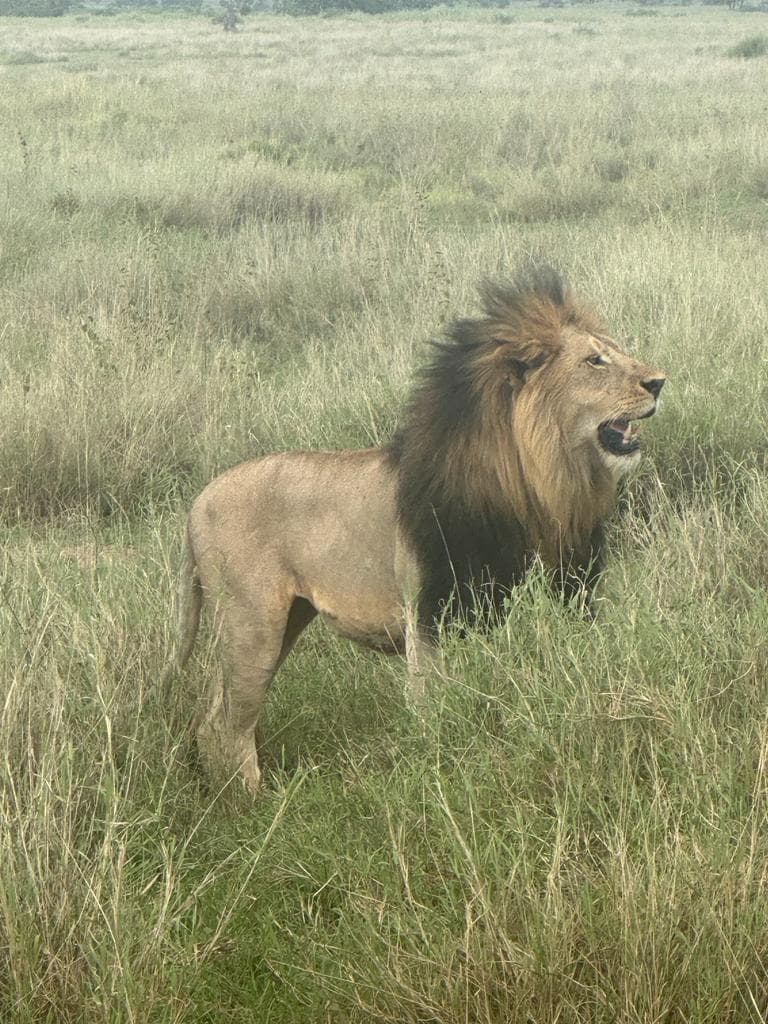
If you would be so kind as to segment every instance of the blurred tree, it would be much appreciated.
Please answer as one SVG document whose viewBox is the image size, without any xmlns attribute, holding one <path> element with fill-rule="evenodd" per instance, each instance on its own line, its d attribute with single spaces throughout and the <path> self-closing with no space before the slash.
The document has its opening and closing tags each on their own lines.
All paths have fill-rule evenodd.
<svg viewBox="0 0 768 1024">
<path fill-rule="evenodd" d="M 222 25 L 225 31 L 230 32 L 234 32 L 242 22 L 243 17 L 251 12 L 253 8 L 253 0 L 219 0 L 222 11 L 213 18 L 215 22 Z"/>
</svg>

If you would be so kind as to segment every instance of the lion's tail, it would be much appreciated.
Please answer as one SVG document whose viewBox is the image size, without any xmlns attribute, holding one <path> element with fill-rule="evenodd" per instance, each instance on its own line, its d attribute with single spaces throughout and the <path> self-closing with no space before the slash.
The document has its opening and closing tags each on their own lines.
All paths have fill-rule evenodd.
<svg viewBox="0 0 768 1024">
<path fill-rule="evenodd" d="M 165 686 L 184 666 L 192 651 L 199 626 L 202 603 L 202 589 L 189 533 L 187 533 L 179 576 L 176 603 L 176 629 L 171 654 L 161 673 L 160 685 Z"/>
</svg>

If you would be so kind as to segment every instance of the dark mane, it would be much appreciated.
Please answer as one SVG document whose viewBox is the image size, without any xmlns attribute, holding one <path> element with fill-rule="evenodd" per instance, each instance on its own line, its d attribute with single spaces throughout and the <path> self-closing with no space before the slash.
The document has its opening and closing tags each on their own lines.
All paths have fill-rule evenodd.
<svg viewBox="0 0 768 1024">
<path fill-rule="evenodd" d="M 506 466 L 515 456 L 513 439 L 499 440 L 502 424 L 509 422 L 513 399 L 509 375 L 526 372 L 545 351 L 559 348 L 563 328 L 570 325 L 594 334 L 604 329 L 595 315 L 576 301 L 565 281 L 551 266 L 530 267 L 508 282 L 486 282 L 481 289 L 482 317 L 458 320 L 448 327 L 443 339 L 434 343 L 432 360 L 420 370 L 388 452 L 398 471 L 397 510 L 399 525 L 417 557 L 422 580 L 418 616 L 425 627 L 443 614 L 464 613 L 477 604 L 478 587 L 485 606 L 498 607 L 509 589 L 521 581 L 535 556 L 537 539 L 525 511 L 515 508 L 514 496 L 507 494 L 501 482 L 504 474 L 520 476 L 520 466 Z M 585 572 L 592 577 L 598 570 L 600 539 L 596 531 L 583 552 L 575 552 L 579 581 L 572 589 L 580 591 Z M 566 590 L 572 569 L 570 558 L 559 573 Z M 514 348 L 514 355 L 496 358 L 500 343 Z"/>
</svg>

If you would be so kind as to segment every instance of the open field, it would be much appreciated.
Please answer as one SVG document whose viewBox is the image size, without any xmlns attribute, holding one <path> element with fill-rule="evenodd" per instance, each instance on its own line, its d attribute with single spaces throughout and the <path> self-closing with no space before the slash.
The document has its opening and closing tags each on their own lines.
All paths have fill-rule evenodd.
<svg viewBox="0 0 768 1024">
<path fill-rule="evenodd" d="M 300 19 L 254 16 L 232 37 L 204 20 L 141 16 L 2 21 L 0 39 L 0 671 L 0 1020 L 14 1024 L 245 1024 L 519 1024 L 758 1024 L 768 1014 L 768 443 L 768 134 L 765 130 L 768 58 L 740 59 L 728 51 L 767 28 L 766 16 L 698 6 L 537 8 L 522 5 L 499 11 L 442 11 L 419 16 Z M 280 673 L 259 733 L 269 789 L 261 801 L 218 800 L 199 773 L 186 728 L 208 676 L 221 670 L 210 637 L 170 693 L 154 687 L 168 645 L 171 592 L 185 508 L 215 471 L 269 449 L 377 444 L 388 438 L 414 367 L 447 321 L 474 312 L 477 280 L 512 269 L 531 256 L 553 259 L 606 316 L 617 339 L 669 372 L 661 414 L 643 429 L 646 458 L 612 526 L 612 553 L 595 624 L 557 608 L 536 580 L 512 601 L 504 629 L 446 645 L 447 674 L 422 733 L 403 700 L 403 668 L 310 629 Z"/>
</svg>

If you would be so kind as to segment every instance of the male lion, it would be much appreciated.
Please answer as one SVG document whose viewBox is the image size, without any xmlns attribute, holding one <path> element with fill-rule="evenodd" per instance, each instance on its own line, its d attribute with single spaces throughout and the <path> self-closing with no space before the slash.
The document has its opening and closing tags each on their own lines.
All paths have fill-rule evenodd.
<svg viewBox="0 0 768 1024">
<path fill-rule="evenodd" d="M 566 598 L 588 599 L 601 568 L 602 524 L 612 506 L 619 477 L 639 460 L 639 440 L 631 422 L 653 415 L 665 376 L 618 349 L 594 313 L 577 301 L 556 272 L 546 267 L 525 272 L 509 283 L 484 286 L 482 318 L 455 322 L 420 376 L 393 441 L 381 449 L 276 453 L 238 465 L 214 479 L 196 499 L 189 516 L 185 565 L 179 588 L 179 638 L 165 678 L 183 666 L 194 644 L 204 594 L 215 607 L 229 661 L 228 682 L 215 693 L 197 734 L 203 758 L 226 776 L 239 772 L 248 788 L 257 790 L 260 778 L 253 730 L 272 678 L 302 631 L 318 613 L 340 634 L 377 650 L 406 653 L 416 696 L 423 685 L 424 658 L 433 646 L 436 620 L 483 609 L 492 614 L 536 558 Z"/>
</svg>

